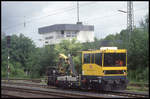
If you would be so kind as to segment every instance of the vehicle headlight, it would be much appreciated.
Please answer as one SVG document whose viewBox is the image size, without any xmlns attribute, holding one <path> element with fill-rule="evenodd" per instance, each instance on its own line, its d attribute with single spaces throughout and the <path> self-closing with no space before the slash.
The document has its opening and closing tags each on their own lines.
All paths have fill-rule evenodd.
<svg viewBox="0 0 150 99">
<path fill-rule="evenodd" d="M 83 76 L 84 75 L 84 71 L 82 71 Z"/>
<path fill-rule="evenodd" d="M 100 78 L 99 83 L 101 83 L 101 79 Z"/>
</svg>

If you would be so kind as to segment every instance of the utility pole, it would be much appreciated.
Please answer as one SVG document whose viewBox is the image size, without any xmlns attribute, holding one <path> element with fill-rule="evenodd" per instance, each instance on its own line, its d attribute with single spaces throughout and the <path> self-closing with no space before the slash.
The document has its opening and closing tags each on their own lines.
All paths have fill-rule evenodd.
<svg viewBox="0 0 150 99">
<path fill-rule="evenodd" d="M 133 30 L 134 23 L 134 19 L 133 6 L 133 2 L 131 1 L 127 1 L 127 30 L 129 31 L 128 36 L 129 43 L 130 43 L 131 33 Z"/>
<path fill-rule="evenodd" d="M 8 59 L 7 63 L 8 61 L 7 66 L 7 79 L 9 82 L 9 75 L 10 71 L 9 62 L 9 58 L 10 60 L 9 54 L 10 42 L 11 36 L 7 36 L 7 42 L 8 54 Z"/>
<path fill-rule="evenodd" d="M 25 19 L 25 15 L 24 18 L 24 29 L 26 26 Z"/>
</svg>

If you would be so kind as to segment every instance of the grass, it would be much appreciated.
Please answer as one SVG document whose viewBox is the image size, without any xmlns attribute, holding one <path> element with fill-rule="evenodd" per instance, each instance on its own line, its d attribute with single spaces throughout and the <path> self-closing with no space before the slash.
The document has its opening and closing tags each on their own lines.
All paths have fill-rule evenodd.
<svg viewBox="0 0 150 99">
<path fill-rule="evenodd" d="M 41 82 L 39 83 L 43 84 L 47 84 L 46 78 L 41 78 Z"/>
<path fill-rule="evenodd" d="M 129 83 L 132 84 L 148 84 L 150 82 L 146 81 L 148 82 L 144 81 L 141 81 L 141 82 L 133 80 L 130 80 Z"/>
<path fill-rule="evenodd" d="M 127 89 L 128 91 L 141 92 L 148 92 L 149 90 L 149 88 L 147 87 L 142 87 L 132 86 L 128 86 Z"/>
<path fill-rule="evenodd" d="M 149 85 L 149 82 L 143 81 L 141 81 L 129 80 L 129 85 L 128 83 L 127 89 L 128 91 L 141 92 L 148 92 L 149 91 L 149 87 L 145 85 Z"/>
</svg>

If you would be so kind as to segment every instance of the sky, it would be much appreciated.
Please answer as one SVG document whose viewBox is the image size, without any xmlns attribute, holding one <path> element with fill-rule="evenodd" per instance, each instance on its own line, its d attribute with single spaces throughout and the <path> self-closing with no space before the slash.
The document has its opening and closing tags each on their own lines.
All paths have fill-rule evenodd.
<svg viewBox="0 0 150 99">
<path fill-rule="evenodd" d="M 77 2 L 75 1 L 44 1 L 46 2 L 40 1 L 2 1 L 1 12 L 1 21 L 2 19 L 1 26 L 2 30 L 1 31 L 7 35 L 11 35 L 15 34 L 18 35 L 21 33 L 33 40 L 37 47 L 39 47 L 43 46 L 43 42 L 38 39 L 42 39 L 42 37 L 38 32 L 38 28 L 51 25 L 58 24 L 76 24 L 77 20 Z M 128 14 L 117 11 L 120 10 L 127 11 L 127 1 L 79 1 L 79 21 L 80 21 L 85 25 L 94 25 L 94 36 L 97 38 L 103 38 L 110 34 L 114 34 L 119 33 L 122 29 L 126 29 L 127 25 L 127 15 Z M 139 22 L 143 19 L 146 14 L 149 14 L 149 2 L 147 1 L 135 1 L 133 2 L 134 12 L 134 24 L 137 28 L 139 26 Z"/>
</svg>

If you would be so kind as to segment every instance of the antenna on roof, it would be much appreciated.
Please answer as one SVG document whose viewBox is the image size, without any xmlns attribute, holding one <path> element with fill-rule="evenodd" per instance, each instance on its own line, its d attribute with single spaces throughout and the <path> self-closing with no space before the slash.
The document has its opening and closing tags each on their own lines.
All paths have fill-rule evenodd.
<svg viewBox="0 0 150 99">
<path fill-rule="evenodd" d="M 77 0 L 77 22 L 79 22 L 79 2 Z"/>
<path fill-rule="evenodd" d="M 77 24 L 81 24 L 83 23 L 79 21 L 79 2 L 77 0 Z"/>
</svg>

